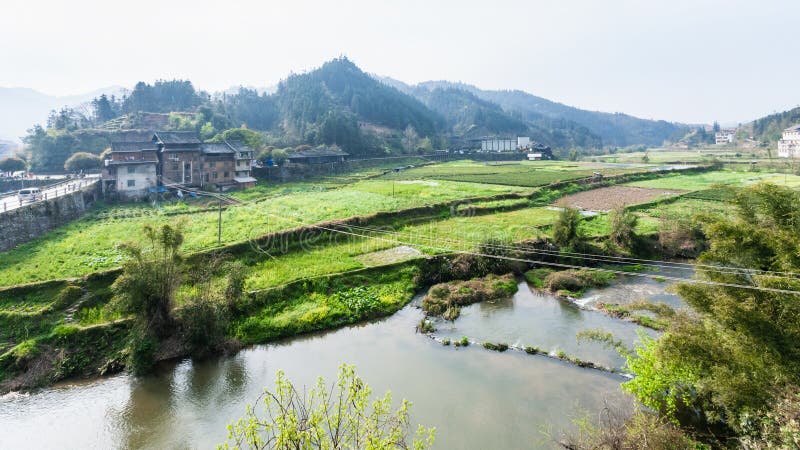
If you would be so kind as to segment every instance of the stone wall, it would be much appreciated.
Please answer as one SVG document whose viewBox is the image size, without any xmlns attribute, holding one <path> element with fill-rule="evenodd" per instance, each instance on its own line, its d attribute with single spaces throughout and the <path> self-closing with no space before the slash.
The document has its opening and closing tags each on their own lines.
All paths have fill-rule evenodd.
<svg viewBox="0 0 800 450">
<path fill-rule="evenodd" d="M 53 229 L 80 217 L 100 196 L 100 183 L 95 183 L 78 191 L 52 199 L 38 202 L 5 212 L 0 212 L 0 251 L 5 251 L 36 238 Z"/>
</svg>

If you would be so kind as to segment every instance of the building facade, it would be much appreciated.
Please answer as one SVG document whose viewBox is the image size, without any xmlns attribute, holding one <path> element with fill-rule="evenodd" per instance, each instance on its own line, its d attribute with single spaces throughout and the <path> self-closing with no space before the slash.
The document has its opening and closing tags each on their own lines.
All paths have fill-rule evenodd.
<svg viewBox="0 0 800 450">
<path fill-rule="evenodd" d="M 778 141 L 778 156 L 786 158 L 794 158 L 800 156 L 800 123 L 784 130 L 782 134 L 782 138 Z"/>
<path fill-rule="evenodd" d="M 724 129 L 715 133 L 715 144 L 726 144 L 733 143 L 735 140 L 736 129 Z"/>
<path fill-rule="evenodd" d="M 112 141 L 111 151 L 105 162 L 103 174 L 103 188 L 105 192 L 114 191 L 123 199 L 143 198 L 158 188 L 170 188 L 185 187 L 211 189 L 220 191 L 254 186 L 256 181 L 251 175 L 250 170 L 255 152 L 241 142 L 202 143 L 193 132 L 137 132 L 138 134 L 122 133 Z"/>
</svg>

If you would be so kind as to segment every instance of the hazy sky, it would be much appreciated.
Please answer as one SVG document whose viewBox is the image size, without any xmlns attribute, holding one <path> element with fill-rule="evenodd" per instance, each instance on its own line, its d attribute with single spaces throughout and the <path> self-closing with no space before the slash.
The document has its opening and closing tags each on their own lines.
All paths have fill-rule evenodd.
<svg viewBox="0 0 800 450">
<path fill-rule="evenodd" d="M 75 94 L 111 85 L 131 86 L 138 80 L 152 81 L 159 78 L 189 78 L 201 89 L 220 90 L 236 85 L 271 86 L 291 72 L 303 72 L 343 53 L 366 71 L 412 83 L 432 79 L 461 81 L 489 89 L 520 89 L 556 101 L 588 109 L 625 112 L 643 117 L 689 122 L 740 122 L 800 105 L 800 0 L 612 0 L 446 1 L 424 0 L 385 1 L 155 0 L 0 0 L 0 87 L 23 86 L 58 95 Z"/>
</svg>

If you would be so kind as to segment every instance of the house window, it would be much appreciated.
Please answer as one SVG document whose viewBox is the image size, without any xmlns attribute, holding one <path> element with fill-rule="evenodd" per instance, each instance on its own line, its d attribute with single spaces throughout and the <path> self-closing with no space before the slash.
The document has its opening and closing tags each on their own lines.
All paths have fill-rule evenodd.
<svg viewBox="0 0 800 450">
<path fill-rule="evenodd" d="M 205 182 L 209 182 L 209 174 L 207 173 L 205 173 Z"/>
<path fill-rule="evenodd" d="M 210 161 L 209 164 L 210 167 L 213 168 L 215 167 L 216 163 L 215 161 Z"/>
<path fill-rule="evenodd" d="M 129 179 L 128 181 L 127 179 L 127 187 L 135 187 L 135 182 L 137 181 L 133 179 Z"/>
<path fill-rule="evenodd" d="M 172 164 L 172 170 L 174 171 L 178 171 L 179 169 L 179 165 L 177 163 L 173 163 L 175 164 Z"/>
<path fill-rule="evenodd" d="M 173 155 L 169 155 L 168 159 L 171 161 L 178 161 L 180 160 L 178 155 L 176 154 L 171 154 Z"/>
<path fill-rule="evenodd" d="M 135 166 L 129 166 L 127 172 L 130 174 L 132 174 L 136 172 L 136 170 Z"/>
<path fill-rule="evenodd" d="M 227 170 L 225 173 L 224 171 L 223 178 L 227 178 L 229 177 L 229 173 Z"/>
<path fill-rule="evenodd" d="M 218 173 L 216 172 L 212 172 L 212 177 L 215 181 L 218 177 Z"/>
</svg>

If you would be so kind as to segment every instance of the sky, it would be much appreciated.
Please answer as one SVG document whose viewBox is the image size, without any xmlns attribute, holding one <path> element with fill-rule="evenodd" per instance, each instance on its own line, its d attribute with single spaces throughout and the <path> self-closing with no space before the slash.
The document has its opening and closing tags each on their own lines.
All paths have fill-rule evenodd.
<svg viewBox="0 0 800 450">
<path fill-rule="evenodd" d="M 800 38 L 797 33 L 800 8 L 799 0 L 495 0 L 313 1 L 229 0 L 225 1 L 185 0 L 1 0 L 0 5 L 0 87 L 28 87 L 52 95 L 73 95 L 108 86 L 132 86 L 138 81 L 178 78 L 189 79 L 200 89 L 215 91 L 239 85 L 264 87 L 273 85 L 290 73 L 306 72 L 333 58 L 344 54 L 365 71 L 411 83 L 442 79 L 465 82 L 486 89 L 520 89 L 545 98 L 586 109 L 633 114 L 640 117 L 692 123 L 734 124 L 800 105 Z"/>
</svg>

